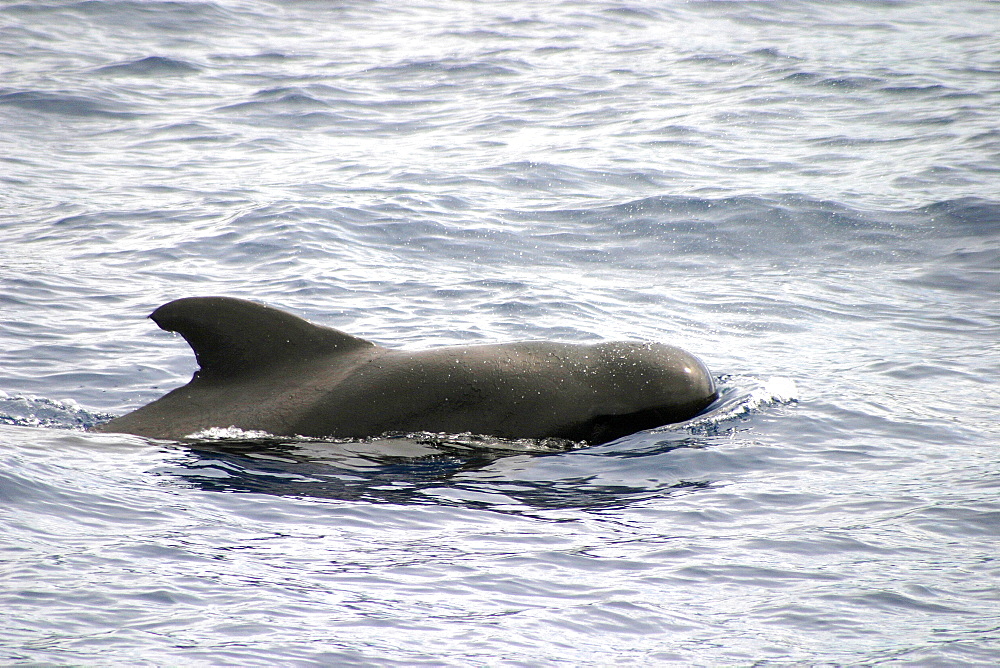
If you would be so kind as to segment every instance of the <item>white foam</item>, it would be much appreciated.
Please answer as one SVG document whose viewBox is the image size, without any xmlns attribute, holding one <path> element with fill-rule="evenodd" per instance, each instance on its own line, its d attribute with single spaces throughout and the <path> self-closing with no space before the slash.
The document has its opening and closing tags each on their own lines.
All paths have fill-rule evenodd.
<svg viewBox="0 0 1000 668">
<path fill-rule="evenodd" d="M 785 377 L 773 377 L 764 381 L 761 388 L 751 393 L 751 398 L 760 401 L 760 405 L 779 403 L 784 404 L 799 401 L 799 395 L 796 383 L 793 379 Z"/>
<path fill-rule="evenodd" d="M 757 386 L 749 390 L 740 392 L 730 399 L 724 399 L 723 404 L 706 414 L 697 417 L 686 423 L 687 427 L 700 428 L 710 425 L 717 425 L 725 421 L 759 411 L 770 406 L 793 403 L 799 401 L 799 395 L 796 383 L 793 379 L 785 377 L 772 377 L 765 380 L 754 380 Z"/>
<path fill-rule="evenodd" d="M 234 426 L 227 427 L 213 427 L 201 430 L 183 437 L 187 439 L 210 440 L 239 440 L 275 438 L 269 432 L 257 430 L 244 430 Z"/>
<path fill-rule="evenodd" d="M 57 402 L 61 407 L 69 411 L 78 412 L 82 410 L 80 404 L 75 400 L 71 398 L 67 398 Z"/>
</svg>

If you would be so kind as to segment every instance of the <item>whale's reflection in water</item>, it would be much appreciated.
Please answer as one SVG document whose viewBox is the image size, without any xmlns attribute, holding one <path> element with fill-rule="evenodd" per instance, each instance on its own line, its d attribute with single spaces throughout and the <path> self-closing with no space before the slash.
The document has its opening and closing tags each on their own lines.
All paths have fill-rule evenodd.
<svg viewBox="0 0 1000 668">
<path fill-rule="evenodd" d="M 558 439 L 511 441 L 466 435 L 408 434 L 349 442 L 263 438 L 206 440 L 185 444 L 189 455 L 178 462 L 180 468 L 169 471 L 206 490 L 405 504 L 447 503 L 510 512 L 524 512 L 534 508 L 577 508 L 617 506 L 663 493 L 665 488 L 699 486 L 703 482 L 657 480 L 651 471 L 642 485 L 598 483 L 600 469 L 623 454 L 612 447 L 590 448 L 578 443 Z M 641 443 L 644 455 L 653 459 L 674 449 L 691 445 L 691 433 L 646 433 L 630 439 Z"/>
</svg>

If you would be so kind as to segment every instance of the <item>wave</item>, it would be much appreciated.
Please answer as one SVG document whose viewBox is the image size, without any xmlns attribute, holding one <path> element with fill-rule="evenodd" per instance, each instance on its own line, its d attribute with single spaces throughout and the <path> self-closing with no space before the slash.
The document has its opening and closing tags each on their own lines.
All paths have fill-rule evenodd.
<svg viewBox="0 0 1000 668">
<path fill-rule="evenodd" d="M 31 395 L 12 395 L 0 390 L 0 424 L 15 426 L 82 430 L 115 417 L 105 413 L 94 413 L 84 410 L 74 399 L 57 400 Z"/>
<path fill-rule="evenodd" d="M 161 76 L 178 75 L 197 72 L 203 69 L 186 61 L 160 56 L 149 56 L 135 60 L 103 66 L 96 69 L 96 73 L 150 76 Z"/>
<path fill-rule="evenodd" d="M 12 106 L 31 111 L 59 114 L 67 116 L 130 119 L 139 118 L 141 114 L 131 111 L 125 111 L 123 105 L 76 94 L 31 90 L 15 91 L 0 89 L 0 106 Z"/>
</svg>

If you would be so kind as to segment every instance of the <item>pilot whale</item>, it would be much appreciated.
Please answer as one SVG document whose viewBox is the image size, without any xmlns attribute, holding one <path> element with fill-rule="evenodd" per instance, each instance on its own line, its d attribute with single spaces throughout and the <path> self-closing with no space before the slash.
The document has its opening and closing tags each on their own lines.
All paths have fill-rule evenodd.
<svg viewBox="0 0 1000 668">
<path fill-rule="evenodd" d="M 701 360 L 676 347 L 657 343 L 611 342 L 583 345 L 539 341 L 446 347 L 415 351 L 388 348 L 255 302 L 225 297 L 191 297 L 168 302 L 148 316 L 162 329 L 179 333 L 193 349 L 199 368 L 189 383 L 130 413 L 97 426 L 92 430 L 177 440 L 211 427 L 235 427 L 278 435 L 357 439 L 393 432 L 471 433 L 510 439 L 553 437 L 598 444 L 638 431 L 692 418 L 717 398 L 713 378 Z"/>
</svg>

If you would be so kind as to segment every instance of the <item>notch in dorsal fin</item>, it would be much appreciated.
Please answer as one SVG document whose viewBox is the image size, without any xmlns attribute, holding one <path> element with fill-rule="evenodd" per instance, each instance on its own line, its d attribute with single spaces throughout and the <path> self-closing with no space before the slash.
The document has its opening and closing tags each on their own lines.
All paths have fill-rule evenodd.
<svg viewBox="0 0 1000 668">
<path fill-rule="evenodd" d="M 316 356 L 375 346 L 371 342 L 346 334 L 335 329 L 319 326 L 283 311 L 245 300 L 225 297 L 191 297 L 170 302 L 155 310 L 149 317 L 162 329 L 180 333 L 193 349 L 200 368 L 197 376 L 209 380 L 251 375 L 273 366 L 307 360 Z"/>
</svg>

